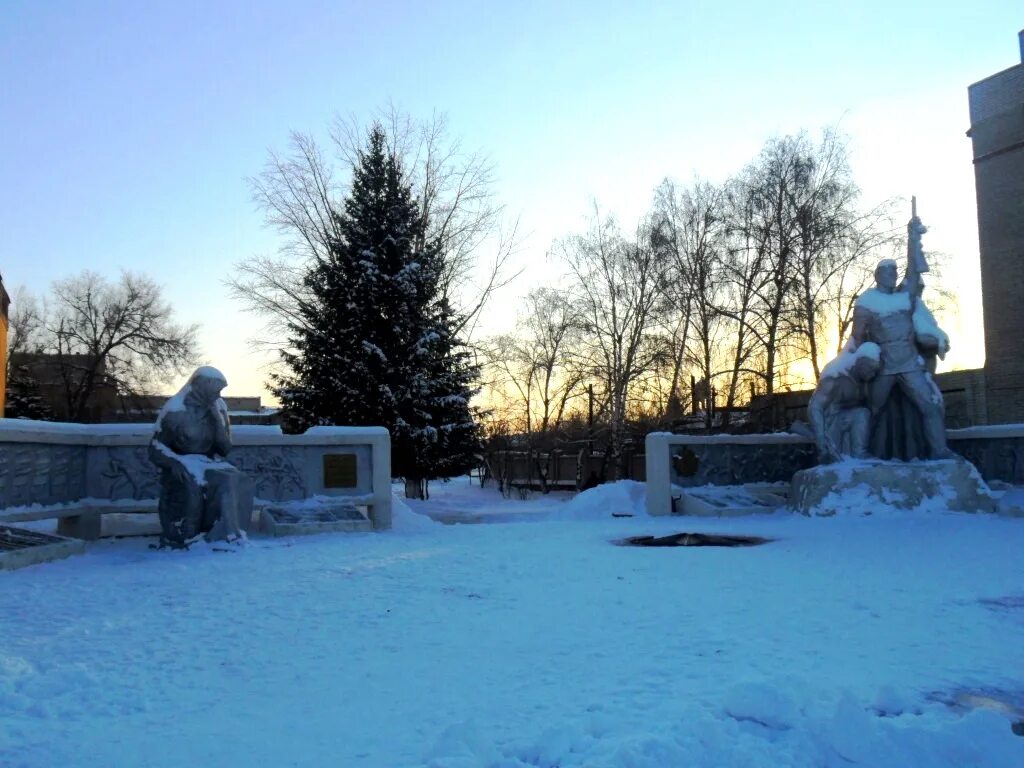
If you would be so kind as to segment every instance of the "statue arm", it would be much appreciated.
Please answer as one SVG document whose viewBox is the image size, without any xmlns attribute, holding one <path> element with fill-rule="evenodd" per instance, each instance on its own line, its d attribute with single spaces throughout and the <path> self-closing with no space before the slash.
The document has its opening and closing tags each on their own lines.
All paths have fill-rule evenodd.
<svg viewBox="0 0 1024 768">
<path fill-rule="evenodd" d="M 216 404 L 211 410 L 215 426 L 214 439 L 214 453 L 225 458 L 230 451 L 232 446 L 229 417 L 226 408 L 221 405 L 222 400 Z"/>
<path fill-rule="evenodd" d="M 916 304 L 919 300 L 920 293 L 922 289 L 922 281 L 921 272 L 912 267 L 908 264 L 907 272 L 900 289 L 910 294 L 912 304 Z"/>
<path fill-rule="evenodd" d="M 163 441 L 164 434 L 162 430 L 150 441 L 148 452 L 151 462 L 161 470 L 168 470 L 180 477 L 187 477 L 187 471 L 181 460 L 177 458 L 178 454 Z"/>
<path fill-rule="evenodd" d="M 827 430 L 826 412 L 832 400 L 835 396 L 835 382 L 831 379 L 822 379 L 811 398 L 808 407 L 808 415 L 813 431 L 819 454 L 822 461 L 834 461 L 839 459 L 839 452 Z"/>
<path fill-rule="evenodd" d="M 939 359 L 944 359 L 950 348 L 949 336 L 938 325 L 936 320 L 924 301 L 918 299 L 912 316 L 917 344 L 921 352 L 926 355 L 937 355 Z"/>
<path fill-rule="evenodd" d="M 166 445 L 159 440 L 157 436 L 149 444 L 148 454 L 152 463 L 161 469 L 168 469 L 177 463 L 168 454 L 169 450 Z"/>
<path fill-rule="evenodd" d="M 853 344 L 851 351 L 855 350 L 859 346 L 866 341 L 870 341 L 868 334 L 868 329 L 871 311 L 858 304 L 855 304 L 853 313 L 851 337 Z"/>
<path fill-rule="evenodd" d="M 179 414 L 173 413 L 167 415 L 163 420 L 149 445 L 148 454 L 153 464 L 162 470 L 168 470 L 181 477 L 187 476 L 187 471 L 182 460 L 178 457 L 187 452 L 184 448 L 180 425 Z"/>
<path fill-rule="evenodd" d="M 177 429 L 179 421 L 177 413 L 169 413 L 158 421 L 154 435 L 149 445 L 149 457 L 154 464 L 161 468 L 170 468 L 177 463 L 174 457 L 183 451 L 177 450 L 180 446 L 179 434 Z"/>
</svg>

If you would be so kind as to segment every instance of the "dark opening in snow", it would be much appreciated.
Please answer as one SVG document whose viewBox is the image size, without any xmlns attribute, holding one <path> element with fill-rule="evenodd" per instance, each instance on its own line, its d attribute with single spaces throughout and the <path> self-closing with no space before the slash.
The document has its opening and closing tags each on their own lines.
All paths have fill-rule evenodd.
<svg viewBox="0 0 1024 768">
<path fill-rule="evenodd" d="M 755 536 L 708 534 L 684 532 L 661 537 L 649 536 L 634 536 L 615 542 L 622 546 L 663 547 L 688 547 L 707 546 L 730 547 L 755 546 L 769 542 L 771 539 Z"/>
</svg>

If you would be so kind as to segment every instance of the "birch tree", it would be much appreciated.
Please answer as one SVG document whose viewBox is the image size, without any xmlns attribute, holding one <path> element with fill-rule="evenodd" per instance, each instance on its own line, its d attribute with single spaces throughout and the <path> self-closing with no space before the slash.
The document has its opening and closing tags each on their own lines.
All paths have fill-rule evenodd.
<svg viewBox="0 0 1024 768">
<path fill-rule="evenodd" d="M 646 223 L 639 225 L 633 238 L 624 238 L 614 218 L 603 214 L 596 204 L 586 232 L 565 239 L 556 244 L 556 250 L 569 268 L 585 334 L 581 346 L 593 374 L 602 387 L 609 429 L 609 463 L 611 480 L 621 477 L 626 420 L 632 387 L 653 367 L 659 351 L 653 339 L 657 319 L 655 313 L 663 277 L 663 267 L 652 246 L 650 228 Z"/>
</svg>

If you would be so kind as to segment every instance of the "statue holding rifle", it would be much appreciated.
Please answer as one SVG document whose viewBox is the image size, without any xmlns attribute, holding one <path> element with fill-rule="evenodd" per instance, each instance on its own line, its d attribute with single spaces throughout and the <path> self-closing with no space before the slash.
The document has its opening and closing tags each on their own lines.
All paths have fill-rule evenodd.
<svg viewBox="0 0 1024 768">
<path fill-rule="evenodd" d="M 903 281 L 899 283 L 897 263 L 889 258 L 879 261 L 874 273 L 876 285 L 862 294 L 855 303 L 852 336 L 843 354 L 852 355 L 865 344 L 877 345 L 878 369 L 865 384 L 863 405 L 871 418 L 867 453 L 881 459 L 944 459 L 953 455 L 946 445 L 943 398 L 932 376 L 935 356 L 944 357 L 949 347 L 948 337 L 938 327 L 921 297 L 923 286 L 922 275 L 930 270 L 920 241 L 927 230 L 917 215 L 915 198 L 908 230 L 907 268 Z M 819 452 L 833 460 L 837 457 L 833 440 L 824 446 L 819 444 Z"/>
</svg>

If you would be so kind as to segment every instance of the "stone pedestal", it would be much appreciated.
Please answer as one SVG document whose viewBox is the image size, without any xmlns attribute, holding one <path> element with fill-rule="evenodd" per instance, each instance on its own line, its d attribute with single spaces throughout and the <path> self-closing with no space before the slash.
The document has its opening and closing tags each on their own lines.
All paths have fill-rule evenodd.
<svg viewBox="0 0 1024 768">
<path fill-rule="evenodd" d="M 806 515 L 833 515 L 846 509 L 855 509 L 869 515 L 874 503 L 880 508 L 914 509 L 921 507 L 968 512 L 995 512 L 996 499 L 972 464 L 961 459 L 946 460 L 913 462 L 853 461 L 818 466 L 795 473 L 791 486 L 790 503 L 798 511 Z"/>
<path fill-rule="evenodd" d="M 1013 488 L 1005 492 L 999 500 L 997 510 L 1001 515 L 1013 517 L 1024 517 L 1024 489 L 1018 488 Z"/>
<path fill-rule="evenodd" d="M 211 528 L 207 537 L 211 541 L 234 539 L 248 533 L 251 525 L 254 506 L 254 485 L 250 478 L 235 469 L 229 471 L 211 469 L 205 472 L 206 485 L 204 489 L 204 513 Z"/>
</svg>

